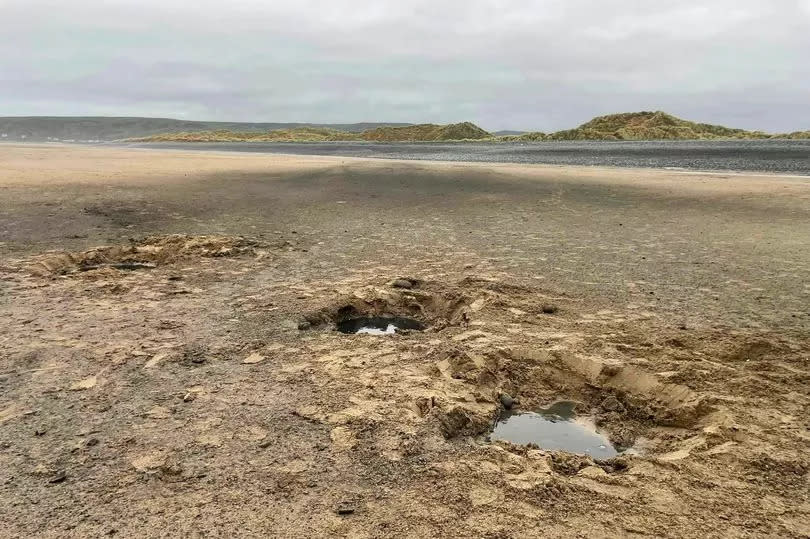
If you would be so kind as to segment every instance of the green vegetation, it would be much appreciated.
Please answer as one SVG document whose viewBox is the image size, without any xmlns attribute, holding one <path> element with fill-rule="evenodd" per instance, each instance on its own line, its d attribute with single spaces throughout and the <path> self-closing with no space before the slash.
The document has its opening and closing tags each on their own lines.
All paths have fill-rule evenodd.
<svg viewBox="0 0 810 539">
<path fill-rule="evenodd" d="M 361 140 L 359 134 L 326 128 L 299 127 L 295 128 L 274 130 L 263 132 L 237 132 L 226 130 L 217 130 L 193 132 L 167 133 L 131 140 L 153 142 L 286 142 L 312 142 Z"/>
<path fill-rule="evenodd" d="M 789 134 L 781 135 L 776 135 L 772 138 L 800 139 L 810 139 L 810 131 L 798 131 Z"/>
<path fill-rule="evenodd" d="M 388 142 L 401 141 L 438 141 L 491 139 L 492 135 L 474 124 L 467 122 L 445 125 L 422 124 L 404 127 L 383 127 L 366 131 L 359 135 L 363 140 Z"/>
<path fill-rule="evenodd" d="M 172 133 L 166 133 L 133 140 L 147 142 L 179 141 L 184 142 L 311 142 L 338 141 L 409 142 L 454 141 L 522 141 L 611 140 L 706 140 L 729 139 L 810 139 L 810 131 L 796 132 L 788 134 L 770 134 L 684 120 L 660 111 L 633 112 L 596 117 L 578 128 L 551 133 L 533 132 L 516 135 L 495 136 L 469 122 L 445 125 L 425 124 L 402 126 L 383 126 L 359 132 L 350 132 L 330 128 L 310 127 L 298 127 L 260 132 L 237 132 L 226 130 Z"/>
<path fill-rule="evenodd" d="M 257 132 L 238 132 L 223 130 L 159 134 L 131 140 L 150 142 L 165 142 L 169 141 L 184 142 L 310 142 L 337 141 L 355 141 L 359 140 L 385 142 L 473 140 L 491 139 L 492 135 L 472 123 L 464 122 L 462 123 L 445 125 L 425 124 L 397 127 L 380 127 L 355 133 L 326 128 L 316 128 L 304 127 Z"/>
<path fill-rule="evenodd" d="M 749 131 L 708 124 L 686 121 L 660 111 L 645 111 L 641 112 L 617 114 L 597 117 L 574 129 L 560 131 L 546 135 L 539 133 L 528 133 L 508 138 L 515 141 L 556 140 L 701 140 L 724 139 L 750 139 L 785 138 L 785 136 L 768 134 L 760 131 Z"/>
</svg>

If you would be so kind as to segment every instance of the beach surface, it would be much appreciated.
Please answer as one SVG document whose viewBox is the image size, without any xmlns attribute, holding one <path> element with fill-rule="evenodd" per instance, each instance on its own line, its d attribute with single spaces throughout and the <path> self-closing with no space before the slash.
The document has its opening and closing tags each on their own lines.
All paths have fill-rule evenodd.
<svg viewBox="0 0 810 539">
<path fill-rule="evenodd" d="M 64 536 L 505 537 L 804 537 L 810 533 L 810 178 L 748 173 L 394 160 L 81 146 L 1 144 L 0 149 L 0 518 L 4 536 Z M 562 400 L 574 402 L 624 454 L 606 460 L 487 439 L 506 394 L 519 400 L 518 408 L 532 411 Z M 348 316 L 401 315 L 423 322 L 427 329 L 390 335 L 346 335 L 333 328 Z"/>
</svg>

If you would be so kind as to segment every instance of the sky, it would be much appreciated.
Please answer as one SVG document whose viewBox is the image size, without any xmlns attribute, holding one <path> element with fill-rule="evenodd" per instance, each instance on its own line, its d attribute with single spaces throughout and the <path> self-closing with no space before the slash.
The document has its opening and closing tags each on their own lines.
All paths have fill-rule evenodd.
<svg viewBox="0 0 810 539">
<path fill-rule="evenodd" d="M 597 115 L 644 110 L 664 110 L 686 119 L 775 132 L 810 129 L 810 0 L 253 0 L 0 0 L 0 116 L 41 115 L 83 115 L 168 117 L 193 120 L 340 123 L 368 121 L 449 123 L 469 120 L 489 130 L 509 129 L 550 131 L 574 127 Z"/>
</svg>

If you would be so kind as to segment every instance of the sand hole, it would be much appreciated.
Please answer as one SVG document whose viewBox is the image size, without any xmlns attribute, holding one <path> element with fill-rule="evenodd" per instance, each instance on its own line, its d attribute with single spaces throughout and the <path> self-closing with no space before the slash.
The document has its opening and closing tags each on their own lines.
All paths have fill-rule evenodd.
<svg viewBox="0 0 810 539">
<path fill-rule="evenodd" d="M 153 269 L 157 267 L 157 264 L 146 262 L 122 262 L 120 263 L 108 263 L 94 264 L 80 265 L 77 270 L 81 272 L 107 268 L 122 270 L 127 271 L 132 271 L 144 269 Z"/>
<path fill-rule="evenodd" d="M 500 440 L 522 445 L 534 444 L 543 449 L 564 451 L 576 454 L 591 456 L 596 459 L 607 459 L 612 458 L 623 452 L 622 448 L 615 447 L 605 435 L 598 431 L 592 417 L 576 415 L 575 410 L 577 403 L 569 401 L 558 401 L 547 408 L 533 411 L 505 410 L 501 412 L 490 436 L 490 440 Z"/>
<path fill-rule="evenodd" d="M 88 250 L 76 252 L 51 252 L 31 258 L 24 264 L 29 272 L 40 277 L 50 277 L 104 269 L 129 271 L 153 269 L 159 266 L 206 257 L 211 258 L 233 257 L 256 254 L 255 248 L 266 245 L 260 242 L 239 237 L 219 236 L 194 236 L 177 234 L 149 236 L 138 240 L 132 240 L 125 245 L 100 246 Z"/>
<path fill-rule="evenodd" d="M 392 335 L 401 330 L 416 330 L 420 331 L 425 329 L 425 325 L 414 319 L 402 317 L 395 317 L 376 316 L 372 317 L 360 317 L 347 319 L 337 323 L 336 327 L 341 333 L 352 334 Z"/>
</svg>

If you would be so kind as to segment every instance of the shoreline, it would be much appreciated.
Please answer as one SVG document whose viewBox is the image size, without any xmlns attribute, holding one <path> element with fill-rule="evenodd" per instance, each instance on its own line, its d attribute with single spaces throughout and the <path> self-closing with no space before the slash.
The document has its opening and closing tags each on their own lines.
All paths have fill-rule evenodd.
<svg viewBox="0 0 810 539">
<path fill-rule="evenodd" d="M 457 166 L 484 167 L 488 169 L 565 170 L 576 172 L 638 173 L 669 174 L 684 176 L 734 176 L 738 178 L 771 178 L 791 180 L 810 183 L 810 171 L 806 174 L 794 174 L 757 170 L 733 169 L 724 170 L 675 167 L 668 166 L 656 167 L 617 166 L 600 164 L 588 165 L 574 164 L 536 163 L 470 160 L 445 160 L 375 156 L 351 156 L 293 153 L 228 150 L 221 150 L 206 148 L 183 148 L 131 146 L 122 144 L 43 142 L 20 143 L 16 142 L 0 142 L 0 148 L 41 148 L 90 149 L 108 151 L 154 152 L 158 154 L 189 157 L 203 155 L 243 159 L 272 156 L 290 160 L 335 162 L 417 164 L 441 166 Z M 271 144 L 287 144 L 285 143 L 267 143 Z"/>
</svg>

